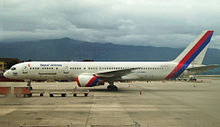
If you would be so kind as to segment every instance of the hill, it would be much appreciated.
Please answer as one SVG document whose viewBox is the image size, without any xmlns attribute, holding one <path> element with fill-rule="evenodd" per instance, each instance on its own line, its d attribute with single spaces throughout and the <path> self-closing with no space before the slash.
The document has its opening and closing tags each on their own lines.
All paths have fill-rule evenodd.
<svg viewBox="0 0 220 127">
<path fill-rule="evenodd" d="M 0 57 L 9 57 L 18 58 L 22 60 L 29 60 L 27 59 L 36 60 L 73 60 L 80 61 L 86 59 L 92 59 L 96 61 L 154 61 L 167 61 L 175 59 L 179 55 L 183 48 L 156 47 L 150 46 L 139 46 L 123 45 L 108 43 L 101 43 L 81 41 L 67 38 L 63 38 L 59 39 L 52 39 L 36 41 L 22 42 L 0 42 Z M 220 64 L 220 49 L 215 49 L 209 48 L 207 52 L 206 56 L 204 60 L 204 64 Z M 220 73 L 220 68 L 211 73 Z"/>
</svg>

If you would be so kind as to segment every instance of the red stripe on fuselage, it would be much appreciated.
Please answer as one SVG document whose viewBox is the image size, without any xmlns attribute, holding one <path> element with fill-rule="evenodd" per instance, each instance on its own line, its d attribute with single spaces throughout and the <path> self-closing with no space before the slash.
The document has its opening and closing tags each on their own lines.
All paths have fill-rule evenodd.
<svg viewBox="0 0 220 127">
<path fill-rule="evenodd" d="M 185 63 L 195 52 L 205 41 L 213 32 L 214 31 L 207 31 L 206 33 L 197 43 L 187 54 L 179 63 L 174 69 L 165 79 L 167 79 L 167 80 L 173 77 L 176 73 L 177 72 L 180 70 Z"/>
<path fill-rule="evenodd" d="M 78 75 L 76 79 L 76 80 L 79 87 L 81 87 L 78 77 Z"/>
<path fill-rule="evenodd" d="M 88 87 L 96 80 L 97 76 L 94 76 L 87 84 L 85 87 Z"/>
</svg>

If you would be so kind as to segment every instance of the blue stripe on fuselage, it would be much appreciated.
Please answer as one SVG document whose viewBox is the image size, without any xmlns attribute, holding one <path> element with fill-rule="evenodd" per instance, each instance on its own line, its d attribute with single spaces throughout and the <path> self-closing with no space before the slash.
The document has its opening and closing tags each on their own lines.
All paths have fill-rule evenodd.
<svg viewBox="0 0 220 127">
<path fill-rule="evenodd" d="M 98 77 L 97 77 L 90 86 L 91 86 L 91 87 L 96 85 L 98 81 Z"/>
</svg>

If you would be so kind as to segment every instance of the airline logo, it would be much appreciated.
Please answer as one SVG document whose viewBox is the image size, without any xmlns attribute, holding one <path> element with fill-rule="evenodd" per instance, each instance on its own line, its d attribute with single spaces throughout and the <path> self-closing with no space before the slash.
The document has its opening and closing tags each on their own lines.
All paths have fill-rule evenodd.
<svg viewBox="0 0 220 127">
<path fill-rule="evenodd" d="M 183 58 L 178 64 L 174 70 L 165 78 L 166 80 L 171 79 L 175 79 L 182 74 L 182 73 L 190 64 L 196 57 L 206 46 L 210 41 L 213 33 L 213 31 L 207 31 L 203 36 L 194 46 Z"/>
<path fill-rule="evenodd" d="M 40 66 L 62 66 L 62 64 L 40 64 Z"/>
<path fill-rule="evenodd" d="M 17 75 L 18 73 L 17 72 L 13 72 L 13 75 Z"/>
</svg>

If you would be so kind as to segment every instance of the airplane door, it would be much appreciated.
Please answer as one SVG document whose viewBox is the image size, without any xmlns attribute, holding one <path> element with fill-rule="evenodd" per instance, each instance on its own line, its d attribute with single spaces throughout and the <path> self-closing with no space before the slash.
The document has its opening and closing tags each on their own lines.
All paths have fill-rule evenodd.
<svg viewBox="0 0 220 127">
<path fill-rule="evenodd" d="M 65 74 L 69 74 L 69 68 L 70 67 L 66 66 L 65 65 L 63 73 Z"/>
<path fill-rule="evenodd" d="M 28 69 L 26 65 L 25 65 L 23 69 L 23 74 L 27 74 L 28 72 L 28 70 L 26 69 Z"/>
</svg>

